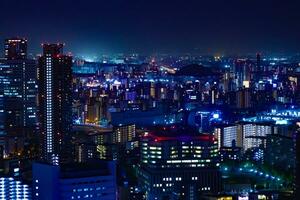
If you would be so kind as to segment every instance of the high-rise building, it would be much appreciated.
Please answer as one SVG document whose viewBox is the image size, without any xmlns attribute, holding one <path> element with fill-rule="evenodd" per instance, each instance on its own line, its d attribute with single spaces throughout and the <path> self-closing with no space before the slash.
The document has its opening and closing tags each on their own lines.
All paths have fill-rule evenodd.
<svg viewBox="0 0 300 200">
<path fill-rule="evenodd" d="M 239 59 L 234 62 L 234 71 L 236 79 L 236 84 L 237 88 L 239 88 L 243 87 L 243 82 L 246 81 L 250 81 L 251 79 L 251 73 L 253 69 L 254 65 L 253 64 L 250 60 L 246 59 Z"/>
<path fill-rule="evenodd" d="M 265 136 L 272 133 L 272 127 L 270 124 L 266 124 L 260 123 L 262 124 L 254 123 L 247 123 L 243 125 L 243 150 L 245 151 L 251 148 L 260 147 L 260 145 L 263 145 L 265 148 Z"/>
<path fill-rule="evenodd" d="M 56 166 L 43 163 L 33 163 L 33 199 L 40 200 L 52 200 L 87 199 L 93 199 L 110 200 L 117 199 L 116 172 L 116 165 L 114 161 L 107 162 L 105 161 L 92 161 L 94 162 L 71 164 L 61 164 L 60 166 Z"/>
<path fill-rule="evenodd" d="M 36 123 L 36 95 L 37 91 L 36 74 L 36 62 L 33 60 L 25 60 L 7 60 L 0 63 L 0 84 L 1 82 L 0 91 L 1 105 L 3 114 L 4 126 L 5 130 L 11 129 L 17 127 L 30 126 L 34 126 Z"/>
<path fill-rule="evenodd" d="M 59 158 L 63 147 L 64 149 L 64 153 L 68 154 L 69 149 L 67 144 L 69 140 L 68 137 L 70 134 L 72 119 L 72 68 L 72 57 L 63 54 L 63 44 L 43 44 L 43 54 L 39 59 L 39 72 L 38 76 L 39 88 L 39 108 L 40 126 L 42 142 L 42 159 L 47 161 L 55 165 L 59 163 Z M 69 158 L 73 156 L 69 156 Z"/>
<path fill-rule="evenodd" d="M 27 58 L 27 40 L 23 38 L 11 38 L 5 40 L 5 58 L 8 60 L 13 60 L 18 59 L 16 60 L 25 59 Z"/>
<path fill-rule="evenodd" d="M 242 146 L 239 141 L 241 140 L 241 134 L 238 134 L 238 128 L 236 125 L 232 124 L 228 124 L 224 125 L 220 125 L 214 128 L 214 135 L 217 137 L 218 141 L 219 149 L 222 147 L 232 147 L 232 145 L 233 141 L 238 144 L 236 145 L 240 147 Z"/>
<path fill-rule="evenodd" d="M 131 142 L 135 137 L 135 126 L 134 124 L 122 125 L 120 124 L 119 126 L 115 126 L 114 129 L 113 143 L 117 143 L 124 144 L 127 142 Z"/>
<path fill-rule="evenodd" d="M 175 127 L 171 126 L 170 128 L 163 127 L 164 131 L 153 131 L 146 133 L 141 140 L 140 146 L 141 152 L 141 166 L 139 172 L 139 180 L 142 187 L 146 194 L 146 199 L 155 199 L 159 200 L 168 199 L 199 199 L 203 193 L 208 192 L 216 193 L 220 190 L 221 182 L 221 178 L 219 170 L 218 151 L 217 140 L 211 135 L 204 135 L 190 134 L 191 132 L 184 130 L 174 132 Z"/>
<path fill-rule="evenodd" d="M 0 61 L 0 131 L 3 135 L 7 135 L 6 142 L 7 143 L 8 136 L 17 138 L 22 137 L 29 131 L 34 131 L 37 123 L 37 119 L 36 115 L 37 111 L 37 100 L 36 96 L 37 90 L 37 69 L 35 60 L 30 60 L 26 58 L 26 51 L 27 43 L 25 39 L 5 39 L 5 55 L 6 59 Z M 4 145 L 3 149 L 5 155 L 13 153 L 9 151 L 8 145 Z"/>
<path fill-rule="evenodd" d="M 242 88 L 244 89 L 239 89 L 236 93 L 236 107 L 239 109 L 248 109 L 252 107 L 251 96 L 251 90 L 248 88 Z"/>
<path fill-rule="evenodd" d="M 87 111 L 86 112 L 86 116 L 85 123 L 90 124 L 99 124 L 100 120 L 101 120 L 100 117 L 101 106 L 100 101 L 96 100 L 98 99 L 94 97 L 90 97 L 88 100 L 87 104 L 85 106 Z"/>
</svg>

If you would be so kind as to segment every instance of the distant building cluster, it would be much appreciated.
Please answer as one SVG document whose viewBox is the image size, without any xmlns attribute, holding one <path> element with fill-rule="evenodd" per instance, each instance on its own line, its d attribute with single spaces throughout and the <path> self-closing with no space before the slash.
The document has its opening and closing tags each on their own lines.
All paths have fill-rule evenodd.
<svg viewBox="0 0 300 200">
<path fill-rule="evenodd" d="M 138 54 L 101 56 L 96 61 L 86 60 L 63 52 L 64 44 L 42 44 L 42 54 L 36 57 L 28 56 L 26 38 L 9 38 L 4 41 L 4 57 L 0 59 L 0 199 L 44 199 L 55 200 L 59 199 L 148 200 L 194 200 L 199 199 L 216 200 L 299 199 L 300 177 L 299 163 L 300 147 L 299 130 L 300 124 L 300 56 L 274 56 L 258 54 L 243 57 L 237 56 L 166 55 L 144 56 Z"/>
</svg>

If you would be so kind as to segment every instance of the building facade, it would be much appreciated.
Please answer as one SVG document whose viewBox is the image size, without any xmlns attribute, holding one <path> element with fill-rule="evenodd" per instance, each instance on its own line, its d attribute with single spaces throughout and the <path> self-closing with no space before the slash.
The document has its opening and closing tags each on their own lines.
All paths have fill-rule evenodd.
<svg viewBox="0 0 300 200">
<path fill-rule="evenodd" d="M 141 187 L 142 187 L 146 194 L 146 199 L 155 199 L 159 200 L 166 199 L 190 199 L 188 200 L 198 199 L 202 193 L 209 192 L 217 193 L 221 187 L 221 178 L 219 170 L 218 151 L 217 141 L 214 137 L 209 135 L 187 136 L 172 135 L 166 136 L 159 136 L 154 133 L 148 133 L 142 138 L 140 146 L 141 150 L 141 165 L 139 173 Z"/>
<path fill-rule="evenodd" d="M 114 162 L 96 161 L 95 162 L 80 164 L 81 163 L 73 164 L 62 164 L 58 166 L 42 163 L 33 163 L 33 199 L 40 200 L 53 200 L 86 199 L 93 199 L 114 200 L 117 198 L 116 175 L 116 167 Z"/>
<path fill-rule="evenodd" d="M 38 79 L 39 85 L 39 112 L 40 110 L 39 118 L 42 142 L 42 159 L 54 164 L 59 164 L 59 158 L 62 151 L 68 153 L 67 144 L 65 144 L 69 141 L 68 136 L 70 133 L 72 121 L 72 69 L 72 57 L 63 54 L 63 44 L 43 44 L 43 54 L 39 59 L 39 75 Z M 67 149 L 62 150 L 63 147 Z"/>
<path fill-rule="evenodd" d="M 3 156 L 7 157 L 12 154 L 20 152 L 22 148 L 17 150 L 15 149 L 11 150 L 9 143 L 10 138 L 18 138 L 18 140 L 25 137 L 25 135 L 34 133 L 37 125 L 37 68 L 36 61 L 34 60 L 27 59 L 27 41 L 24 39 L 13 38 L 15 39 L 5 39 L 5 59 L 0 60 L 0 135 L 2 135 L 1 142 Z"/>
<path fill-rule="evenodd" d="M 20 181 L 15 179 L 16 178 L 8 177 L 0 177 L 0 199 L 32 199 L 31 193 L 31 189 L 28 184 L 25 184 Z"/>
</svg>

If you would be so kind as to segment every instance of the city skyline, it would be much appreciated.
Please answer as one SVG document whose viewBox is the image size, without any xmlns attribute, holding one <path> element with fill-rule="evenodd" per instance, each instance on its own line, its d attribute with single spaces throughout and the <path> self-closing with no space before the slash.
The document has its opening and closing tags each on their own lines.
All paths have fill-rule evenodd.
<svg viewBox="0 0 300 200">
<path fill-rule="evenodd" d="M 206 1 L 192 0 L 154 1 L 130 0 L 81 0 L 29 0 L 25 1 L 3 0 L 0 4 L 0 73 L 0 199 L 53 200 L 85 199 L 106 200 L 300 200 L 300 50 L 299 1 L 282 2 L 275 0 L 216 0 Z"/>
<path fill-rule="evenodd" d="M 64 43 L 43 44 L 42 55 L 34 59 L 27 52 L 30 45 L 26 39 L 12 37 L 5 39 L 4 58 L 0 59 L 0 183 L 2 189 L 0 196 L 12 199 L 18 198 L 50 200 L 88 198 L 92 199 L 123 200 L 132 199 L 147 200 L 183 199 L 192 200 L 196 199 L 243 198 L 254 200 L 259 197 L 278 195 L 278 199 L 285 198 L 298 198 L 299 175 L 299 141 L 297 137 L 299 130 L 300 109 L 299 86 L 298 85 L 300 57 L 286 58 L 265 57 L 259 53 L 246 57 L 198 56 L 139 56 L 135 55 L 106 57 L 101 61 L 91 62 L 73 57 L 63 52 Z M 232 193 L 232 188 L 237 191 Z"/>
</svg>

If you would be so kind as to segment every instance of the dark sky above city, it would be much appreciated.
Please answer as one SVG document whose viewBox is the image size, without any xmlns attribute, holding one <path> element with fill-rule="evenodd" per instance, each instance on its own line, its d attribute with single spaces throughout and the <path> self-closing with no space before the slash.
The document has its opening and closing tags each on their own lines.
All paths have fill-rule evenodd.
<svg viewBox="0 0 300 200">
<path fill-rule="evenodd" d="M 259 51 L 268 52 L 299 52 L 300 44 L 300 1 L 254 0 L 160 0 L 25 0 L 0 0 L 0 39 L 13 36 L 23 36 L 28 38 L 31 53 L 40 53 L 40 43 L 61 41 L 66 43 L 67 50 L 81 55 L 107 53 L 131 52 L 148 53 L 184 53 L 188 52 L 209 53 L 250 53 Z"/>
</svg>

